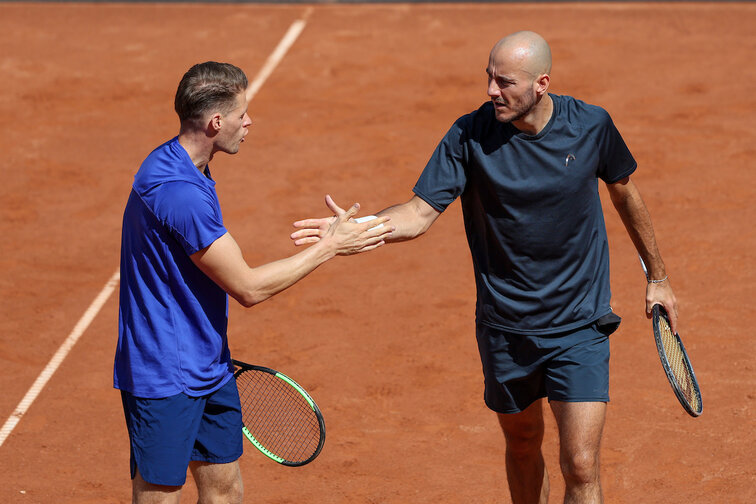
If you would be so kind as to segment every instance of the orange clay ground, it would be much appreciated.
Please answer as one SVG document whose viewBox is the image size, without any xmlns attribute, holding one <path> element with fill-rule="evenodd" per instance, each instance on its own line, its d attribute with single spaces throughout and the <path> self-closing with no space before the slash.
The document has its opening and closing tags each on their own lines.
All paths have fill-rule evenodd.
<svg viewBox="0 0 756 504">
<path fill-rule="evenodd" d="M 366 214 L 405 200 L 432 150 L 454 120 L 486 101 L 484 70 L 489 49 L 499 37 L 522 28 L 541 32 L 553 48 L 552 89 L 607 108 L 640 164 L 635 180 L 652 214 L 660 246 L 680 302 L 681 330 L 703 390 L 704 414 L 696 420 L 684 413 L 665 380 L 643 309 L 645 283 L 634 250 L 602 187 L 612 254 L 613 307 L 625 320 L 612 339 L 611 396 L 601 458 L 607 503 L 756 503 L 756 346 L 754 342 L 756 137 L 753 129 L 756 7 L 753 3 L 504 4 L 258 5 L 1 3 L 0 48 L 3 175 L 0 196 L 0 421 L 4 422 L 118 266 L 121 216 L 135 170 L 151 149 L 178 133 L 172 102 L 178 79 L 191 64 L 211 59 L 236 63 L 253 78 L 292 22 L 308 14 L 307 27 L 250 105 L 253 126 L 238 156 L 218 156 L 212 165 L 227 226 L 254 265 L 292 254 L 292 221 L 327 214 L 322 198 L 328 192 L 343 206 L 359 200 Z M 474 338 L 474 284 L 458 201 L 422 239 L 330 262 L 295 287 L 252 309 L 231 308 L 229 336 L 234 357 L 283 370 L 310 390 L 325 414 L 328 436 L 322 456 L 305 468 L 282 468 L 248 445 L 241 461 L 248 503 L 508 503 L 503 442 L 495 417 L 483 404 L 481 371 Z M 113 295 L 0 449 L 0 503 L 130 503 L 127 438 L 118 392 L 112 389 L 112 362 L 117 333 L 117 295 Z M 555 426 L 549 415 L 544 451 L 551 474 L 553 503 L 561 501 L 564 487 L 558 472 Z M 189 482 L 182 502 L 195 502 L 197 492 Z"/>
</svg>

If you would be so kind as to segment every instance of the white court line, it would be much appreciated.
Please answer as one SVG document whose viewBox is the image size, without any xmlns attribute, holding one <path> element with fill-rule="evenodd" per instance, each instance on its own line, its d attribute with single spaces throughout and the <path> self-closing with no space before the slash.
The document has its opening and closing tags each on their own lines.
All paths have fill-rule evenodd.
<svg viewBox="0 0 756 504">
<path fill-rule="evenodd" d="M 85 312 L 74 328 L 43 370 L 21 401 L 0 430 L 0 447 L 40 393 L 50 378 L 54 373 L 103 306 L 119 282 L 120 271 L 116 270 L 115 274 L 108 281 L 105 286 Z"/>
<path fill-rule="evenodd" d="M 0 430 L 0 447 L 2 445 L 38 396 L 48 381 L 96 316 L 114 290 L 120 279 L 120 270 L 116 270 L 105 286 L 89 307 L 26 394 Z M 308 7 L 302 18 L 293 22 L 289 29 L 264 64 L 247 89 L 246 93 L 248 101 L 251 101 L 302 32 L 313 7 Z"/>
<path fill-rule="evenodd" d="M 281 61 L 303 30 L 307 22 L 307 19 L 312 11 L 312 7 L 308 7 L 305 12 L 302 19 L 295 20 L 277 46 L 267 59 L 265 63 L 253 80 L 246 92 L 247 102 L 251 101 L 268 78 Z"/>
</svg>

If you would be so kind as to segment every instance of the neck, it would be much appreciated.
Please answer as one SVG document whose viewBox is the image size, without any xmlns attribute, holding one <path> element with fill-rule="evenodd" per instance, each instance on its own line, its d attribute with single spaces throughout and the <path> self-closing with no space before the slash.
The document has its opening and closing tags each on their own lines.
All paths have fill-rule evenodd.
<svg viewBox="0 0 756 504">
<path fill-rule="evenodd" d="M 541 132 L 550 120 L 553 113 L 553 101 L 547 92 L 536 104 L 528 114 L 520 119 L 511 123 L 519 130 L 530 135 L 536 135 Z"/>
<path fill-rule="evenodd" d="M 195 167 L 202 172 L 213 157 L 213 148 L 212 143 L 208 143 L 205 133 L 191 130 L 186 130 L 182 128 L 178 136 L 178 142 L 186 151 Z"/>
</svg>

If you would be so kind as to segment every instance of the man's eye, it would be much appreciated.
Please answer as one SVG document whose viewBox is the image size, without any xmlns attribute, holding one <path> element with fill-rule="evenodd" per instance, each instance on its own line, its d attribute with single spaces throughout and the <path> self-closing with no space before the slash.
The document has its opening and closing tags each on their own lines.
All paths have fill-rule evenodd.
<svg viewBox="0 0 756 504">
<path fill-rule="evenodd" d="M 489 74 L 488 75 L 488 82 L 490 85 L 491 81 L 495 81 L 496 85 L 500 88 L 504 88 L 509 86 L 510 82 L 500 78 L 495 78 Z"/>
</svg>

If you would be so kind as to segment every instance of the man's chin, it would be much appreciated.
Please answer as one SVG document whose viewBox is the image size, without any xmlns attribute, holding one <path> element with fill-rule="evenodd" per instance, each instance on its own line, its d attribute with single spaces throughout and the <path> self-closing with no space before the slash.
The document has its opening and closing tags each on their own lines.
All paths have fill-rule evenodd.
<svg viewBox="0 0 756 504">
<path fill-rule="evenodd" d="M 498 122 L 505 123 L 509 123 L 513 120 L 514 116 L 514 114 L 510 113 L 509 114 L 495 110 L 495 117 Z"/>
<path fill-rule="evenodd" d="M 221 151 L 227 154 L 232 155 L 238 153 L 240 149 L 240 146 L 237 145 L 236 147 L 228 148 L 221 149 Z"/>
</svg>

